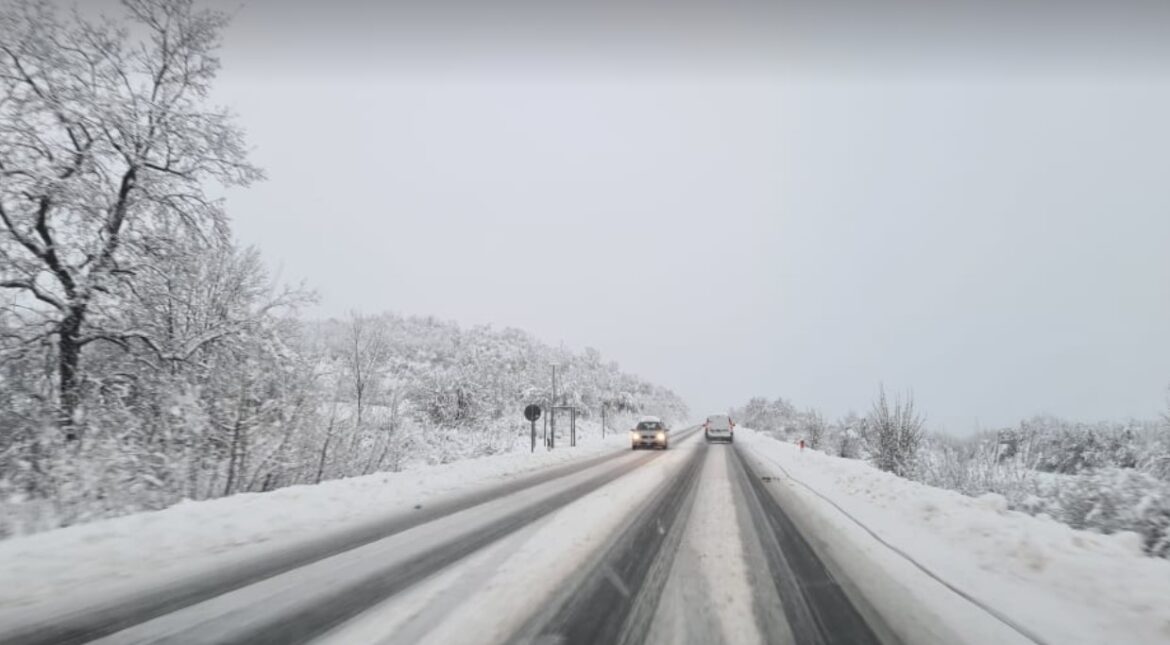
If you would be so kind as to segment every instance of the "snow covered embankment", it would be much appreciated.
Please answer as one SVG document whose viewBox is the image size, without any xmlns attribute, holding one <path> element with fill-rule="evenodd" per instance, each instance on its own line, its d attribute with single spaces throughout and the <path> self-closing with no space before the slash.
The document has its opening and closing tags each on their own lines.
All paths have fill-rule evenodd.
<svg viewBox="0 0 1170 645">
<path fill-rule="evenodd" d="M 538 445 L 535 454 L 524 451 L 390 473 L 384 473 L 197 502 L 182 503 L 160 511 L 146 512 L 0 541 L 0 623 L 5 612 L 46 603 L 56 603 L 73 591 L 92 597 L 105 593 L 164 584 L 209 569 L 226 568 L 277 549 L 291 547 L 325 533 L 343 531 L 381 518 L 473 492 L 537 471 L 629 448 L 626 433 L 620 431 L 604 438 L 583 439 L 577 448 L 559 447 L 551 452 Z"/>
<path fill-rule="evenodd" d="M 831 457 L 744 429 L 736 437 L 760 471 L 778 475 L 782 499 L 817 549 L 828 557 L 894 629 L 913 642 L 946 637 L 948 642 L 1001 642 L 1005 634 L 1020 642 L 1069 643 L 1170 643 L 1170 561 L 1144 556 L 1140 536 L 1129 534 L 1106 535 L 1073 529 L 1056 521 L 1007 510 L 1004 499 L 996 494 L 973 498 L 899 478 L 860 461 Z M 996 619 L 959 595 L 963 593 L 1004 619 Z M 1018 634 L 1004 623 L 1013 623 L 1029 636 Z"/>
</svg>

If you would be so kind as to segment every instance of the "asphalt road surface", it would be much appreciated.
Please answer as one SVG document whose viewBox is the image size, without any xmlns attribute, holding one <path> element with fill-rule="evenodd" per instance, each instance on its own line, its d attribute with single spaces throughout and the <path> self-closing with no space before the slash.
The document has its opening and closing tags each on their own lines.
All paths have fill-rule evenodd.
<svg viewBox="0 0 1170 645">
<path fill-rule="evenodd" d="M 0 626 L 0 643 L 63 643 L 495 643 L 877 643 L 877 635 L 769 489 L 776 484 L 754 472 L 735 445 L 707 444 L 695 427 L 674 434 L 670 450 L 619 453 L 537 473 L 458 500 L 339 534 L 324 531 L 320 540 L 229 571 L 218 571 L 129 597 L 96 599 L 93 604 L 27 624 Z"/>
</svg>

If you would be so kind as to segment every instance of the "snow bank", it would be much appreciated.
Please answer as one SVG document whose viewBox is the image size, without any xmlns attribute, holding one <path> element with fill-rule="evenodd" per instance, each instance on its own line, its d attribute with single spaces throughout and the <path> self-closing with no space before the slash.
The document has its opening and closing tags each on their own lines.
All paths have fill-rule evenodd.
<svg viewBox="0 0 1170 645">
<path fill-rule="evenodd" d="M 736 438 L 762 470 L 779 475 L 784 497 L 799 523 L 817 526 L 809 541 L 830 556 L 895 630 L 908 629 L 912 642 L 946 634 L 948 642 L 1003 642 L 1004 633 L 1016 641 L 1028 641 L 988 615 L 976 616 L 974 605 L 925 574 L 924 569 L 1045 643 L 1170 643 L 1170 561 L 1143 556 L 1140 537 L 1130 533 L 1108 535 L 1076 530 L 1055 521 L 1007 510 L 1006 500 L 996 494 L 975 498 L 905 480 L 880 471 L 863 462 L 831 457 L 810 449 L 803 450 L 743 428 Z M 918 563 L 915 567 L 894 548 Z M 784 471 L 802 487 L 782 476 Z"/>
<path fill-rule="evenodd" d="M 82 590 L 95 596 L 105 590 L 167 583 L 184 575 L 216 567 L 225 567 L 272 549 L 288 547 L 326 532 L 338 531 L 450 497 L 455 497 L 531 472 L 628 448 L 627 433 L 617 432 L 603 439 L 593 436 L 571 449 L 566 441 L 551 452 L 539 446 L 535 453 L 520 452 L 360 477 L 197 502 L 182 503 L 160 511 L 146 512 L 0 541 L 0 623 L 5 612 L 52 601 L 66 592 Z"/>
</svg>

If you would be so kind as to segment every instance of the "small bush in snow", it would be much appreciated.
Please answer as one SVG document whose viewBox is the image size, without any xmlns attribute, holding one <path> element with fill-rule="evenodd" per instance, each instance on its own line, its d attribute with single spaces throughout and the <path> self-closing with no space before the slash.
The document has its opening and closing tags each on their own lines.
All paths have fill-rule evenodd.
<svg viewBox="0 0 1170 645">
<path fill-rule="evenodd" d="M 806 439 L 810 447 L 814 449 L 820 449 L 824 447 L 824 441 L 826 433 L 826 424 L 818 411 L 810 409 L 804 414 L 802 426 L 800 432 Z"/>
<path fill-rule="evenodd" d="M 923 436 L 924 419 L 916 412 L 912 395 L 894 401 L 892 406 L 882 386 L 878 398 L 874 403 L 872 410 L 865 420 L 863 436 L 874 464 L 880 469 L 904 477 L 910 476 L 914 468 Z"/>
<path fill-rule="evenodd" d="M 1075 528 L 1094 530 L 1108 534 L 1124 531 L 1131 531 L 1142 535 L 1146 552 L 1158 557 L 1170 557 L 1170 485 L 1147 474 L 1130 469 L 1108 468 L 1068 479 L 1054 488 L 1037 509 Z"/>
</svg>

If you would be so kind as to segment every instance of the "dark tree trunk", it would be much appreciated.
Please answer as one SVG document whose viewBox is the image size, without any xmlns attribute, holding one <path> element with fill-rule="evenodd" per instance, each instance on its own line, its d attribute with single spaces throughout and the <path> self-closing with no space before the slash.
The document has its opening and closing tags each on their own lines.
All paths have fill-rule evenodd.
<svg viewBox="0 0 1170 645">
<path fill-rule="evenodd" d="M 80 438 L 76 423 L 76 415 L 81 402 L 80 379 L 81 329 L 85 314 L 85 307 L 75 307 L 70 309 L 68 314 L 61 323 L 58 329 L 58 358 L 60 425 L 67 441 L 75 441 Z"/>
<path fill-rule="evenodd" d="M 232 438 L 230 446 L 229 459 L 227 478 L 223 492 L 223 496 L 231 495 L 235 482 L 239 459 L 239 449 L 242 420 L 239 411 L 232 430 Z"/>
<path fill-rule="evenodd" d="M 317 484 L 321 483 L 328 453 L 328 451 L 332 438 L 332 432 L 330 431 L 326 438 L 321 451 L 316 476 L 315 483 Z"/>
</svg>

